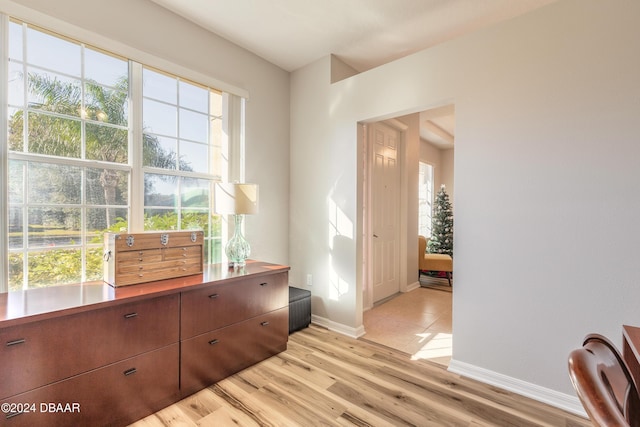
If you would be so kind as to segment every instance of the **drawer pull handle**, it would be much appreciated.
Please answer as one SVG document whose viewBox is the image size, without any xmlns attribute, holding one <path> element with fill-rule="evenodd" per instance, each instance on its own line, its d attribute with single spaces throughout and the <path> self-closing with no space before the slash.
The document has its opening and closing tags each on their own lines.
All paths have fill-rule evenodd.
<svg viewBox="0 0 640 427">
<path fill-rule="evenodd" d="M 124 319 L 125 318 L 127 319 L 136 317 L 138 315 L 137 312 L 132 312 L 134 313 L 129 313 L 124 315 Z"/>
<path fill-rule="evenodd" d="M 261 321 L 261 326 L 268 326 L 269 324 L 269 322 L 267 321 L 263 321 L 262 323 Z"/>
<path fill-rule="evenodd" d="M 209 295 L 210 300 L 211 299 L 215 299 L 218 298 L 219 295 L 217 294 L 211 294 L 213 295 Z"/>
<path fill-rule="evenodd" d="M 24 339 L 18 339 L 16 340 L 8 341 L 6 344 L 7 347 L 16 345 L 25 343 L 27 341 Z"/>
<path fill-rule="evenodd" d="M 129 376 L 134 374 L 138 371 L 137 370 L 136 368 L 132 368 L 127 370 L 126 369 L 123 373 L 125 376 Z"/>
<path fill-rule="evenodd" d="M 220 342 L 219 341 L 218 339 L 214 339 L 208 342 L 210 345 L 214 345 Z"/>
<path fill-rule="evenodd" d="M 266 282 L 262 282 L 264 283 L 260 283 L 260 286 L 266 286 L 269 284 Z"/>
</svg>

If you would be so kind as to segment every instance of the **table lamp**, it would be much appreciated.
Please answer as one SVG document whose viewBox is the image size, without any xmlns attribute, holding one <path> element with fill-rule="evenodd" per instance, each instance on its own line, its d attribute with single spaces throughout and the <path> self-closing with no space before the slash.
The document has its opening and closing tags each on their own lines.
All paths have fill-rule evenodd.
<svg viewBox="0 0 640 427">
<path fill-rule="evenodd" d="M 214 211 L 218 214 L 230 214 L 234 216 L 234 232 L 232 237 L 227 243 L 225 247 L 225 253 L 229 262 L 229 266 L 236 268 L 245 266 L 246 260 L 250 254 L 250 245 L 245 239 L 242 234 L 242 228 L 243 214 L 258 214 L 258 185 L 247 183 L 218 183 L 215 185 L 214 200 Z"/>
</svg>

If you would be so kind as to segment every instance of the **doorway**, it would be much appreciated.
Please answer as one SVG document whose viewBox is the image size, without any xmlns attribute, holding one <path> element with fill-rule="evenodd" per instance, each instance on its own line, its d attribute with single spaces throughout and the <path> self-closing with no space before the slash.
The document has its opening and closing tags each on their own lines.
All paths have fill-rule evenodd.
<svg viewBox="0 0 640 427">
<path fill-rule="evenodd" d="M 454 106 L 449 105 L 384 121 L 362 124 L 361 132 L 364 171 L 362 184 L 363 208 L 363 316 L 365 331 L 363 338 L 411 353 L 417 358 L 432 358 L 434 350 L 441 353 L 446 364 L 451 352 L 452 288 L 437 290 L 418 275 L 418 248 L 417 237 L 420 232 L 420 162 L 428 164 L 430 171 L 423 171 L 423 180 L 431 191 L 427 191 L 425 205 L 433 205 L 436 190 L 444 183 L 453 196 L 453 156 Z M 391 164 L 400 174 L 386 183 L 395 182 L 397 186 L 392 195 L 377 176 L 376 170 L 386 172 L 384 166 L 389 166 L 388 148 L 375 148 L 385 146 L 386 133 L 400 135 Z M 387 248 L 395 248 L 394 254 L 385 251 L 378 232 L 388 218 L 397 218 L 395 225 L 399 236 Z M 389 259 L 397 268 L 400 283 L 382 292 L 374 291 L 374 285 L 383 289 L 385 271 L 390 278 L 396 272 L 388 264 Z"/>
<path fill-rule="evenodd" d="M 363 282 L 363 306 L 365 310 L 373 307 L 374 301 L 381 301 L 406 290 L 407 272 L 407 221 L 404 214 L 406 210 L 407 186 L 404 170 L 405 166 L 406 134 L 409 129 L 408 124 L 396 119 L 389 119 L 360 125 L 360 140 L 362 144 L 363 166 L 362 196 L 363 200 L 362 268 Z M 378 173 L 374 174 L 376 159 L 374 145 L 378 145 L 377 169 Z M 379 288 L 374 297 L 374 280 Z M 377 192 L 377 199 L 374 203 L 374 192 Z M 377 255 L 373 253 L 376 245 Z"/>
</svg>

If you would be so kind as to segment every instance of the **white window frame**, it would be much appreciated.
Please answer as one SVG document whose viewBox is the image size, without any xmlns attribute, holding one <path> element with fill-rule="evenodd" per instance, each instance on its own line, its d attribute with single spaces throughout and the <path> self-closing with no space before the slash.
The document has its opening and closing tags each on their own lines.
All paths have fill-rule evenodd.
<svg viewBox="0 0 640 427">
<path fill-rule="evenodd" d="M 5 207 L 0 214 L 0 292 L 8 292 L 8 287 L 9 270 L 8 263 L 8 219 L 9 215 L 7 178 L 9 174 L 8 168 L 7 143 L 8 88 L 8 34 L 9 20 L 6 15 L 0 15 L 0 39 L 3 43 L 0 47 L 0 158 L 0 177 L 2 177 L 0 187 L 0 206 Z"/>
<path fill-rule="evenodd" d="M 435 166 L 427 162 L 420 161 L 419 163 L 418 204 L 419 210 L 418 215 L 419 221 L 418 228 L 420 234 L 427 238 L 431 238 L 431 222 L 433 215 L 433 209 L 435 185 Z M 430 188 L 426 188 L 426 194 L 422 194 L 422 185 L 423 175 L 421 172 L 423 165 L 431 169 L 431 178 L 430 183 Z M 426 213 L 429 219 L 426 226 L 430 233 L 424 233 L 420 225 L 422 214 L 421 200 L 425 199 L 429 210 Z"/>
<path fill-rule="evenodd" d="M 9 15 L 14 18 L 48 30 L 129 59 L 130 92 L 130 103 L 142 105 L 142 64 L 223 91 L 223 130 L 229 163 L 221 172 L 222 179 L 230 181 L 244 181 L 244 114 L 245 102 L 249 95 L 247 91 L 209 76 L 154 56 L 118 42 L 79 28 L 62 21 L 12 3 L 3 4 L 4 10 L 0 12 L 0 86 L 0 175 L 3 179 L 0 183 L 0 199 L 4 208 L 0 215 L 0 292 L 8 292 L 8 214 L 8 151 L 7 131 L 8 71 L 8 45 Z M 131 170 L 129 198 L 129 232 L 135 232 L 144 230 L 144 171 L 142 167 L 142 108 L 130 109 L 130 127 L 129 164 L 122 167 Z M 222 238 L 227 237 L 226 221 L 223 221 Z M 85 162 L 84 166 L 91 166 Z"/>
</svg>

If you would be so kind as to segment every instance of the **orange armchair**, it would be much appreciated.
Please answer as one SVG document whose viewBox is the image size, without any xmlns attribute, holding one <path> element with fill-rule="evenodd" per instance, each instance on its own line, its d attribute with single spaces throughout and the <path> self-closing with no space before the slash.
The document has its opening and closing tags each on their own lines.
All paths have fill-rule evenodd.
<svg viewBox="0 0 640 427">
<path fill-rule="evenodd" d="M 451 277 L 453 269 L 453 263 L 451 255 L 441 254 L 431 254 L 426 252 L 427 244 L 427 239 L 423 236 L 419 235 L 419 240 L 419 274 L 425 271 L 441 271 L 445 272 L 449 284 L 451 287 Z"/>
</svg>

